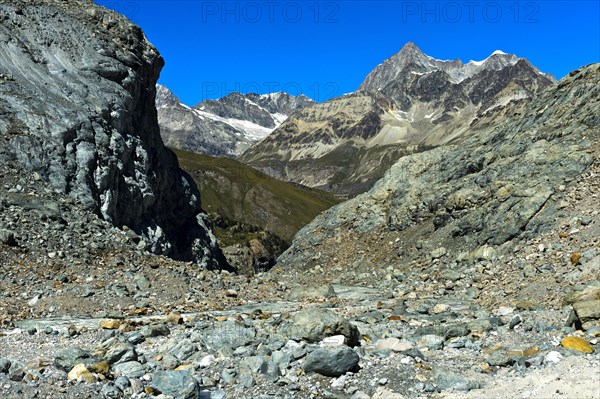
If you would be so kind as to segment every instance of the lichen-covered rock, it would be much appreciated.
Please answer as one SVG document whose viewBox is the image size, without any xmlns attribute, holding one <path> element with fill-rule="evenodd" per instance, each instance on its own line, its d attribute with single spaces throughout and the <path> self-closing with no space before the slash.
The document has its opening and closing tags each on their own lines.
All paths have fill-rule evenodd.
<svg viewBox="0 0 600 399">
<path fill-rule="evenodd" d="M 116 226 L 129 226 L 147 242 L 147 250 L 185 260 L 195 260 L 206 267 L 220 268 L 225 265 L 205 215 L 200 209 L 200 196 L 191 179 L 179 169 L 175 155 L 164 146 L 159 133 L 155 105 L 155 85 L 164 62 L 157 51 L 146 39 L 141 29 L 119 14 L 100 7 L 88 0 L 50 0 L 28 1 L 18 0 L 0 4 L 0 72 L 4 78 L 0 86 L 0 161 L 17 170 L 33 173 L 60 192 L 67 194 L 91 211 L 98 214 Z"/>
</svg>

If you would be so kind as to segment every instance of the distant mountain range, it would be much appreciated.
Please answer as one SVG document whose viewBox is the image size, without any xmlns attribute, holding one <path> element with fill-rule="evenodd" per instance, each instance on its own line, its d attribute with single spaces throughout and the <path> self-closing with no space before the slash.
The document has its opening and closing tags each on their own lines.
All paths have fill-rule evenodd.
<svg viewBox="0 0 600 399">
<path fill-rule="evenodd" d="M 437 146 L 461 142 L 472 132 L 520 112 L 530 99 L 555 82 L 554 77 L 543 73 L 524 58 L 496 51 L 485 60 L 463 63 L 459 60 L 449 61 L 438 60 L 425 54 L 413 43 L 408 43 L 399 52 L 375 68 L 365 79 L 358 91 L 304 109 L 293 114 L 268 136 L 243 154 L 240 160 L 273 176 L 286 180 L 339 193 L 353 195 L 367 190 L 402 156 L 423 151 Z"/>
<path fill-rule="evenodd" d="M 166 145 L 192 152 L 214 156 L 236 157 L 255 143 L 268 135 L 276 128 L 291 114 L 305 107 L 313 105 L 314 101 L 303 95 L 295 96 L 281 92 L 261 95 L 257 94 L 243 94 L 235 92 L 217 100 L 205 100 L 192 108 L 184 104 L 165 86 L 157 85 L 157 94 L 156 103 L 161 134 Z"/>
</svg>

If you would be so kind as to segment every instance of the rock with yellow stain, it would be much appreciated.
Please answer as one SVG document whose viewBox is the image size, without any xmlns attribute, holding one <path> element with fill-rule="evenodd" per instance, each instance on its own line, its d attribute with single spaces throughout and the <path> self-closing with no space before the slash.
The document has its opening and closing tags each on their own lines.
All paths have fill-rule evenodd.
<svg viewBox="0 0 600 399">
<path fill-rule="evenodd" d="M 584 353 L 592 353 L 593 349 L 588 343 L 585 339 L 578 337 L 570 336 L 562 339 L 561 345 L 566 348 Z"/>
<path fill-rule="evenodd" d="M 486 354 L 492 354 L 497 351 L 501 349 L 502 347 L 502 345 L 500 344 L 496 344 L 493 346 L 488 348 L 484 348 L 482 351 Z"/>
<path fill-rule="evenodd" d="M 169 324 L 178 325 L 183 323 L 183 318 L 180 314 L 172 312 L 165 317 L 164 322 L 165 324 Z"/>
<path fill-rule="evenodd" d="M 579 262 L 581 258 L 581 254 L 577 252 L 571 253 L 570 260 L 573 265 L 577 265 Z"/>
<path fill-rule="evenodd" d="M 110 366 L 108 362 L 106 361 L 101 361 L 90 366 L 90 370 L 96 373 L 104 375 L 108 375 L 110 370 Z"/>
<path fill-rule="evenodd" d="M 84 364 L 76 364 L 73 368 L 68 374 L 68 380 L 72 381 L 76 381 L 88 383 L 97 383 L 97 378 L 88 370 Z"/>
<path fill-rule="evenodd" d="M 481 371 L 488 374 L 493 372 L 493 369 L 487 364 L 483 364 L 479 366 Z"/>
<path fill-rule="evenodd" d="M 533 356 L 540 352 L 540 351 L 539 347 L 529 347 L 531 348 L 523 349 L 517 349 L 507 350 L 507 354 L 510 356 L 527 357 Z"/>
<path fill-rule="evenodd" d="M 119 329 L 119 328 L 121 324 L 120 320 L 116 319 L 109 319 L 105 320 L 102 320 L 100 323 L 101 328 L 106 329 Z"/>
</svg>

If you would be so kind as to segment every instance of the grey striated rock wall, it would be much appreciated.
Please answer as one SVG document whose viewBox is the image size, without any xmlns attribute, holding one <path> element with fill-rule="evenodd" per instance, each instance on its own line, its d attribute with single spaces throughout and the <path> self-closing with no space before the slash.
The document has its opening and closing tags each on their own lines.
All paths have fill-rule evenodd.
<svg viewBox="0 0 600 399">
<path fill-rule="evenodd" d="M 195 260 L 207 267 L 218 268 L 224 265 L 220 251 L 200 206 L 200 196 L 192 180 L 180 170 L 175 155 L 164 146 L 159 133 L 155 105 L 155 84 L 164 63 L 158 52 L 146 39 L 142 31 L 123 17 L 86 0 L 54 0 L 20 1 L 0 4 L 0 162 L 13 164 L 16 173 L 35 172 L 59 192 L 68 194 L 86 207 L 117 226 L 128 226 L 143 237 L 152 252 L 169 255 L 180 259 Z"/>
</svg>

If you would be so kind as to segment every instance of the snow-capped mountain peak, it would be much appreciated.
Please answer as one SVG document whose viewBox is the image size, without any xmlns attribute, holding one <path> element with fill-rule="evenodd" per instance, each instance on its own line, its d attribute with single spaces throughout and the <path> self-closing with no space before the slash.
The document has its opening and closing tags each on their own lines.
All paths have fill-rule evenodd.
<svg viewBox="0 0 600 399">
<path fill-rule="evenodd" d="M 513 66 L 522 59 L 513 54 L 509 54 L 499 50 L 494 51 L 490 56 L 481 61 L 470 61 L 465 64 L 459 59 L 453 60 L 440 60 L 424 54 L 414 43 L 406 43 L 399 52 L 376 67 L 367 77 L 360 88 L 374 90 L 381 90 L 390 83 L 412 73 L 421 75 L 441 71 L 449 75 L 453 83 L 457 84 L 482 72 L 488 70 L 498 71 L 508 66 Z M 536 72 L 543 74 L 532 65 Z"/>
<path fill-rule="evenodd" d="M 161 134 L 166 145 L 195 152 L 218 156 L 237 156 L 254 143 L 264 138 L 280 125 L 289 115 L 303 108 L 313 105 L 314 101 L 305 96 L 294 96 L 284 92 L 272 93 L 260 95 L 255 93 L 245 94 L 234 92 L 216 100 L 205 100 L 191 108 L 183 103 L 165 86 L 157 85 L 157 94 L 156 103 Z"/>
</svg>

